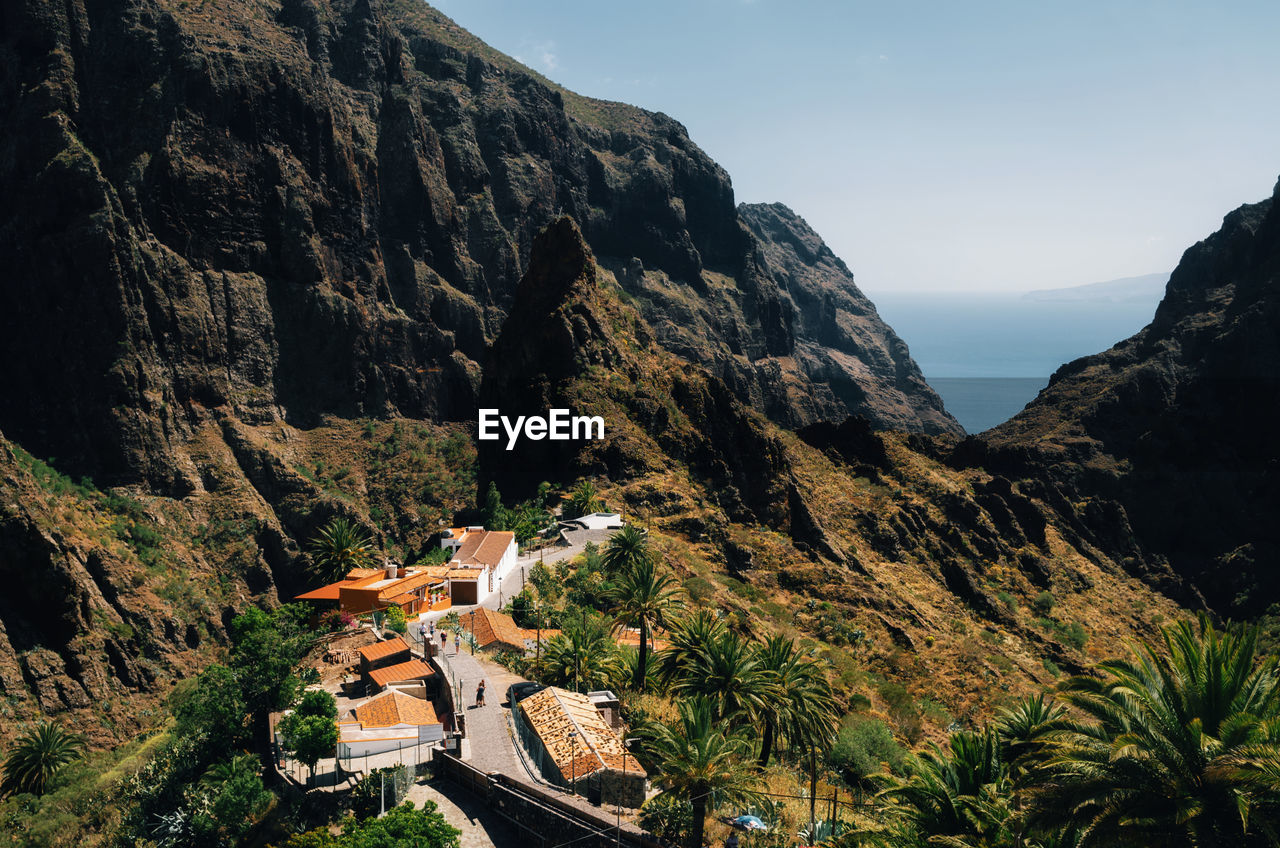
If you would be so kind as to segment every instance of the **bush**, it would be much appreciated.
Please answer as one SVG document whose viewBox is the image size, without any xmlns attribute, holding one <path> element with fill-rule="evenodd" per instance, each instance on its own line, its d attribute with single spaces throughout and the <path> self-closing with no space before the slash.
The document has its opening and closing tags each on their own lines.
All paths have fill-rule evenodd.
<svg viewBox="0 0 1280 848">
<path fill-rule="evenodd" d="M 399 606 L 391 606 L 386 611 L 385 626 L 402 635 L 407 632 L 407 623 L 405 614 Z"/>
<path fill-rule="evenodd" d="M 1047 616 L 1054 606 L 1056 602 L 1052 593 L 1046 590 L 1039 593 L 1032 602 L 1032 606 L 1036 613 L 1042 616 Z"/>
<path fill-rule="evenodd" d="M 645 830 L 661 838 L 674 842 L 683 842 L 693 823 L 693 813 L 692 804 L 687 801 L 676 799 L 661 793 L 643 804 L 637 823 Z"/>
<path fill-rule="evenodd" d="M 348 612 L 340 610 L 329 610 L 322 614 L 319 619 L 319 626 L 322 631 L 333 632 L 338 632 L 352 627 L 355 621 L 354 617 Z"/>
<path fill-rule="evenodd" d="M 996 597 L 1012 612 L 1016 612 L 1018 608 L 1018 604 L 1016 598 L 1010 593 L 1006 591 L 1000 591 Z"/>
<path fill-rule="evenodd" d="M 828 756 L 828 762 L 840 775 L 847 784 L 856 789 L 865 790 L 871 788 L 873 776 L 882 773 L 886 766 L 895 771 L 901 767 L 904 757 L 904 750 L 897 742 L 888 726 L 875 718 L 846 717 Z"/>
</svg>

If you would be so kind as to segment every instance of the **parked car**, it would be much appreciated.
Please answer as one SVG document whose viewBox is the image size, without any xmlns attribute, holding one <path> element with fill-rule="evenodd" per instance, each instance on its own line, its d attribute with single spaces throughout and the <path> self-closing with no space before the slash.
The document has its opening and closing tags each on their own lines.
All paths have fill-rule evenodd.
<svg viewBox="0 0 1280 848">
<path fill-rule="evenodd" d="M 526 681 L 512 684 L 508 689 L 507 694 L 507 698 L 509 706 L 513 707 L 522 700 L 548 687 L 547 686 L 534 682 Z"/>
</svg>

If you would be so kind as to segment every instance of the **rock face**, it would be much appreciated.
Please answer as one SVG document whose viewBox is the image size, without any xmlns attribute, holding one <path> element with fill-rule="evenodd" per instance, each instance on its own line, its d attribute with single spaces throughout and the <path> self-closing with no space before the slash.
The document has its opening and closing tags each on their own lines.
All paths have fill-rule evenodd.
<svg viewBox="0 0 1280 848">
<path fill-rule="evenodd" d="M 850 411 L 880 427 L 939 434 L 960 432 L 936 395 L 929 388 L 905 344 L 879 317 L 874 306 L 855 285 L 852 273 L 807 223 L 783 204 L 740 204 L 739 217 L 758 241 L 760 263 L 777 290 L 792 342 L 773 361 L 786 391 L 769 395 L 764 406 L 771 419 L 798 427 L 820 420 L 839 421 Z"/>
<path fill-rule="evenodd" d="M 787 521 L 780 480 L 788 474 L 780 442 L 765 431 L 764 421 L 703 367 L 680 360 L 655 342 L 653 331 L 635 309 L 620 302 L 618 292 L 609 290 L 580 232 L 570 218 L 560 218 L 536 239 L 528 273 L 519 286 L 512 313 L 492 350 L 481 391 L 481 403 L 510 415 L 544 414 L 549 407 L 567 407 L 582 415 L 599 415 L 605 422 L 605 438 L 600 441 L 523 440 L 511 451 L 504 442 L 481 441 L 478 457 L 482 480 L 494 480 L 508 499 L 528 496 L 542 480 L 565 484 L 592 473 L 623 481 L 674 467 L 686 467 L 718 493 L 720 507 L 735 519 Z"/>
<path fill-rule="evenodd" d="M 1139 572 L 1168 565 L 1195 584 L 1213 606 L 1234 615 L 1259 613 L 1276 600 L 1280 578 L 1275 566 L 1280 550 L 1280 527 L 1274 519 L 1280 504 L 1280 444 L 1270 430 L 1280 411 L 1280 208 L 1275 197 L 1231 212 L 1218 232 L 1187 250 L 1172 276 L 1151 325 L 1108 351 L 1064 365 L 1037 399 L 1022 413 L 980 440 L 967 440 L 957 452 L 966 460 L 1026 477 L 1035 476 L 1071 495 L 1085 494 L 1098 500 L 1093 512 L 1080 518 L 1101 548 L 1123 559 Z"/>
<path fill-rule="evenodd" d="M 475 40 L 426 5 L 406 0 L 287 0 L 277 5 L 214 0 L 200 3 L 33 0 L 4 8 L 0 122 L 21 129 L 0 139 L 0 189 L 10 201 L 0 215 L 0 350 L 11 378 L 0 424 L 15 440 L 77 472 L 180 494 L 193 486 L 173 451 L 214 408 L 226 408 L 245 421 L 315 422 L 322 416 L 401 415 L 440 421 L 472 418 L 485 354 L 513 302 L 534 235 L 559 213 L 575 217 L 602 265 L 615 270 L 666 348 L 707 366 L 753 405 L 788 425 L 857 411 L 881 425 L 936 432 L 959 432 L 891 333 L 878 321 L 837 262 L 793 215 L 736 209 L 729 179 L 672 118 L 563 92 Z"/>
</svg>

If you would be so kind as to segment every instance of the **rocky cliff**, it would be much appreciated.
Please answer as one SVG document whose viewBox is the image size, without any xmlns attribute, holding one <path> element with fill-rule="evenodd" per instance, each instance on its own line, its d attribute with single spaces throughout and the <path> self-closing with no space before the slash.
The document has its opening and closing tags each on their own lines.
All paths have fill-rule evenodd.
<svg viewBox="0 0 1280 848">
<path fill-rule="evenodd" d="M 1088 499 L 1093 506 L 1080 518 L 1099 548 L 1122 560 L 1137 574 L 1169 568 L 1188 579 L 1216 609 L 1235 615 L 1259 614 L 1280 598 L 1280 575 L 1275 568 L 1280 542 L 1274 517 L 1280 507 L 1280 445 L 1269 429 L 1280 414 L 1280 208 L 1274 197 L 1230 212 L 1219 231 L 1187 250 L 1171 277 L 1151 325 L 1110 350 L 1064 365 L 1028 409 L 992 432 L 962 444 L 957 455 L 966 461 L 1059 487 L 1069 500 Z"/>
<path fill-rule="evenodd" d="M 84 0 L 67 4 L 33 0 L 4 6 L 0 122 L 21 129 L 0 139 L 0 191 L 11 200 L 0 215 L 0 351 L 12 375 L 0 427 L 40 456 L 57 456 L 66 468 L 113 482 L 138 482 L 179 495 L 198 487 L 179 447 L 217 408 L 250 422 L 285 420 L 308 426 L 324 416 L 399 415 L 440 421 L 473 419 L 482 362 L 510 307 L 535 233 L 560 212 L 577 219 L 602 265 L 614 269 L 667 349 L 705 365 L 754 406 L 791 425 L 857 411 L 879 424 L 929 432 L 959 432 L 898 342 L 859 295 L 846 271 L 793 216 L 736 209 L 729 177 L 667 116 L 581 98 L 557 88 L 468 36 L 432 8 L 410 0 L 199 0 Z"/>
</svg>

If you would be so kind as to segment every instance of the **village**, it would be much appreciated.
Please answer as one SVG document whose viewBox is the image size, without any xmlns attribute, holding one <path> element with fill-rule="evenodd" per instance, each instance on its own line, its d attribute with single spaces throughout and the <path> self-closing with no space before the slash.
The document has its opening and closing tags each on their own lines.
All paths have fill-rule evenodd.
<svg viewBox="0 0 1280 848">
<path fill-rule="evenodd" d="M 589 546 L 603 545 L 625 526 L 618 513 L 596 512 L 554 525 L 550 544 L 521 557 L 514 533 L 475 526 L 443 529 L 439 538 L 446 562 L 410 568 L 387 559 L 381 568 L 355 568 L 336 581 L 296 596 L 319 616 L 339 612 L 353 625 L 325 636 L 310 658 L 320 681 L 310 687 L 331 694 L 336 704 L 337 746 L 331 753 L 306 764 L 294 757 L 283 729 L 291 710 L 271 715 L 272 740 L 280 776 L 309 791 L 348 792 L 372 775 L 391 775 L 391 784 L 381 781 L 380 807 L 387 810 L 404 800 L 434 802 L 463 834 L 462 843 L 491 844 L 522 829 L 541 830 L 548 819 L 576 819 L 584 833 L 613 827 L 612 838 L 648 844 L 641 830 L 627 822 L 653 793 L 646 771 L 627 749 L 618 696 L 607 690 L 582 693 L 529 681 L 500 665 L 498 654 L 536 656 L 559 629 L 521 627 L 502 607 L 523 590 L 531 568 L 579 556 Z M 485 799 L 498 790 L 507 796 L 502 816 L 476 815 L 429 779 L 443 775 Z M 624 628 L 615 635 L 620 645 L 637 645 L 639 633 Z M 399 629 L 387 625 L 404 617 Z"/>
</svg>

